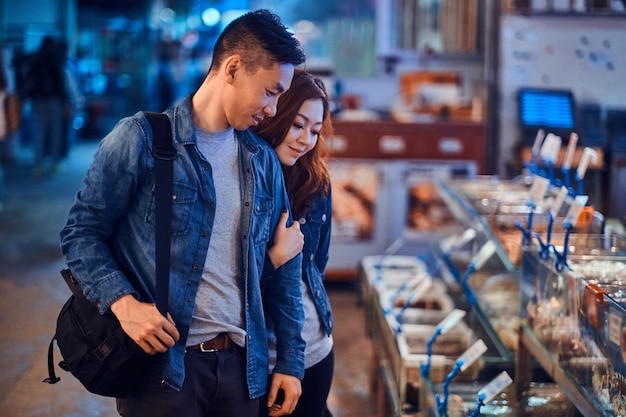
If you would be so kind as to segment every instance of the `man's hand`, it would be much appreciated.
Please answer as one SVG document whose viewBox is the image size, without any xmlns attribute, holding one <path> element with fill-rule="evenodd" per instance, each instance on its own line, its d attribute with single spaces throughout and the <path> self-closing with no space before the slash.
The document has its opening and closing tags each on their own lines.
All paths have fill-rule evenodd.
<svg viewBox="0 0 626 417">
<path fill-rule="evenodd" d="M 267 406 L 269 410 L 269 416 L 276 417 L 290 414 L 294 411 L 300 396 L 302 392 L 300 379 L 293 376 L 277 373 L 271 375 L 272 381 L 269 393 Z M 284 394 L 284 399 L 281 405 L 275 403 L 276 401 L 279 390 L 282 390 Z"/>
<path fill-rule="evenodd" d="M 150 354 L 163 353 L 169 348 L 173 346 L 180 336 L 171 316 L 168 314 L 167 319 L 161 315 L 154 304 L 139 302 L 132 295 L 128 294 L 115 301 L 111 306 L 111 310 L 119 321 L 124 332 L 146 352 Z"/>
<path fill-rule="evenodd" d="M 268 250 L 268 254 L 275 268 L 277 268 L 295 257 L 302 251 L 304 244 L 304 237 L 300 230 L 300 223 L 295 220 L 289 228 L 286 225 L 289 215 L 288 211 L 284 211 L 279 222 L 274 234 L 274 245 Z"/>
</svg>

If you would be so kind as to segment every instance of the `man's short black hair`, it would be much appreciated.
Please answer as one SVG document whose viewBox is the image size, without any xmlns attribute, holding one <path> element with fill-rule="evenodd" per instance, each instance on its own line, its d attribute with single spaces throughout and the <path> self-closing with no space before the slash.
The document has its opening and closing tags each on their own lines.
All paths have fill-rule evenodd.
<svg viewBox="0 0 626 417">
<path fill-rule="evenodd" d="M 226 57 L 236 54 L 241 56 L 248 71 L 255 71 L 259 66 L 268 67 L 275 63 L 290 64 L 297 66 L 305 62 L 305 55 L 298 40 L 294 36 L 282 23 L 280 17 L 265 8 L 247 13 L 230 22 L 217 39 L 214 49 L 211 69 L 218 68 Z"/>
</svg>

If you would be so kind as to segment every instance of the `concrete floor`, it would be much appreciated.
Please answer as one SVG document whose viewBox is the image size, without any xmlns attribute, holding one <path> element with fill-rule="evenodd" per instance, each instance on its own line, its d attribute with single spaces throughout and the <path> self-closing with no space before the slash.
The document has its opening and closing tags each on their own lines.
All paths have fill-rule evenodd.
<svg viewBox="0 0 626 417">
<path fill-rule="evenodd" d="M 99 397 L 88 393 L 72 376 L 57 368 L 62 379 L 57 385 L 41 383 L 47 375 L 47 348 L 54 330 L 56 315 L 70 293 L 58 272 L 64 267 L 58 243 L 60 230 L 65 223 L 67 213 L 97 145 L 95 141 L 82 141 L 74 145 L 62 171 L 53 178 L 34 180 L 27 153 L 5 169 L 6 193 L 4 208 L 0 215 L 0 417 L 117 417 L 114 399 Z M 331 283 L 328 287 L 336 321 L 335 339 L 336 369 L 328 406 L 336 417 L 356 416 L 365 417 L 373 416 L 374 412 L 369 395 L 369 367 L 372 350 L 370 342 L 365 335 L 363 308 L 359 303 L 358 295 L 351 284 Z M 57 362 L 60 355 L 55 348 Z"/>
</svg>

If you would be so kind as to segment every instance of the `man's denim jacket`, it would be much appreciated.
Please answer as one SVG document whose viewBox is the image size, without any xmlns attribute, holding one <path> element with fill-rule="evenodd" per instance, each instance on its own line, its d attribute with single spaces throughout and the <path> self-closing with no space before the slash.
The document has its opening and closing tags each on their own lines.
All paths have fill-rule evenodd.
<svg viewBox="0 0 626 417">
<path fill-rule="evenodd" d="M 128 293 L 146 301 L 153 301 L 155 292 L 154 161 L 151 151 L 153 139 L 148 119 L 140 112 L 131 117 L 124 118 L 102 141 L 80 189 L 61 235 L 61 246 L 67 264 L 82 285 L 85 295 L 105 314 L 113 302 Z M 255 398 L 265 393 L 267 384 L 268 354 L 266 329 L 260 289 L 262 284 L 270 302 L 266 307 L 278 329 L 279 348 L 276 372 L 302 378 L 304 371 L 304 342 L 301 337 L 304 316 L 301 300 L 301 255 L 297 256 L 261 282 L 266 249 L 283 210 L 290 207 L 284 186 L 280 163 L 271 146 L 248 131 L 234 131 L 239 143 L 242 198 L 241 241 L 224 243 L 242 245 L 245 280 L 245 324 L 247 328 L 247 381 L 251 398 Z M 185 344 L 212 230 L 215 219 L 215 189 L 209 164 L 198 151 L 192 121 L 191 95 L 166 112 L 170 119 L 177 157 L 174 163 L 174 184 L 169 305 L 168 309 L 181 335 L 175 346 L 168 350 L 163 371 L 163 381 L 175 389 L 181 389 L 184 377 L 184 360 Z"/>
</svg>

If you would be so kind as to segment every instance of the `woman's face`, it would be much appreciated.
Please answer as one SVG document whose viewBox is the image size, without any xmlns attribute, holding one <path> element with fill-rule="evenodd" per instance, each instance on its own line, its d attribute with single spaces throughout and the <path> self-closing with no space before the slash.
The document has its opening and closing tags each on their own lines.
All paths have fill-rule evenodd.
<svg viewBox="0 0 626 417">
<path fill-rule="evenodd" d="M 279 159 L 282 164 L 288 166 L 293 166 L 298 159 L 314 148 L 317 142 L 322 125 L 323 119 L 323 104 L 321 99 L 309 99 L 303 103 L 284 139 L 275 149 Z"/>
</svg>

